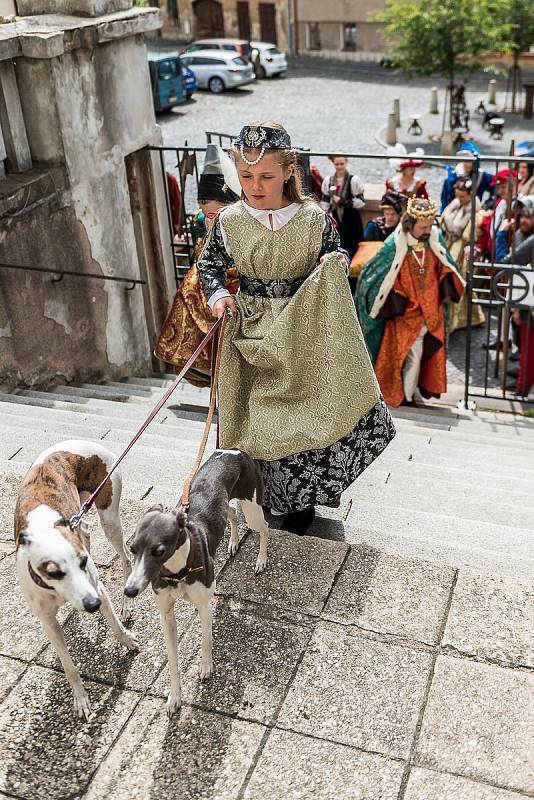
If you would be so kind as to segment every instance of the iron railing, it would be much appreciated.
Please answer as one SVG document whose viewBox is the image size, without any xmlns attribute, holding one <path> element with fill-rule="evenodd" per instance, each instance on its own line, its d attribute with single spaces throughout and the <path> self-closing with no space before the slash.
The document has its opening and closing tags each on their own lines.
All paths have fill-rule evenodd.
<svg viewBox="0 0 534 800">
<path fill-rule="evenodd" d="M 470 398 L 517 399 L 518 394 L 507 386 L 507 373 L 510 357 L 509 336 L 517 332 L 512 323 L 514 309 L 518 309 L 525 321 L 527 349 L 522 360 L 527 363 L 529 338 L 533 321 L 528 292 L 522 301 L 513 282 L 521 280 L 523 287 L 534 278 L 534 267 L 515 264 L 515 245 L 512 239 L 509 264 L 497 263 L 495 255 L 495 233 L 493 216 L 492 247 L 490 262 L 478 262 L 475 257 L 477 198 L 473 190 L 470 209 L 471 233 L 466 279 L 467 307 L 467 324 L 465 342 L 463 406 L 470 407 Z M 190 228 L 196 205 L 196 194 L 193 187 L 186 185 L 186 175 L 194 176 L 194 184 L 198 184 L 199 172 L 197 158 L 205 153 L 206 147 L 190 147 L 186 144 L 182 147 L 154 146 L 147 149 L 158 151 L 167 200 L 170 245 L 178 284 L 193 262 L 194 251 Z M 469 157 L 432 155 L 424 156 L 426 167 L 442 169 L 459 163 L 472 162 L 472 178 L 474 186 L 478 185 L 483 170 L 489 168 L 495 175 L 503 166 L 515 168 L 519 161 L 534 164 L 534 156 L 489 156 Z M 472 356 L 475 345 L 472 322 L 474 305 L 483 307 L 486 312 L 485 342 L 489 345 L 492 334 L 496 335 L 498 343 L 494 362 L 489 348 L 485 351 L 482 386 L 474 384 L 471 377 Z M 172 171 L 178 179 L 183 200 L 183 227 L 180 237 L 176 237 L 171 216 L 166 171 Z M 378 153 L 344 152 L 348 159 L 379 161 L 387 164 L 393 156 Z M 212 131 L 206 131 L 207 143 L 215 142 L 225 149 L 229 148 L 234 137 L 229 134 Z M 312 151 L 300 149 L 299 154 L 303 155 L 308 163 L 310 159 L 327 158 L 332 155 L 332 151 Z M 517 178 L 509 178 L 507 195 L 515 198 Z M 526 402 L 534 403 L 532 395 L 528 399 L 525 385 L 518 395 Z"/>
<path fill-rule="evenodd" d="M 33 266 L 4 263 L 0 262 L 0 268 L 16 270 L 22 270 L 46 274 L 52 274 L 59 277 L 52 278 L 51 283 L 60 283 L 66 275 L 79 278 L 84 278 L 124 283 L 128 284 L 125 291 L 130 291 L 134 289 L 136 285 L 146 285 L 146 281 L 138 279 L 119 276 L 102 275 L 97 273 L 82 273 L 70 270 L 62 270 Z"/>
</svg>

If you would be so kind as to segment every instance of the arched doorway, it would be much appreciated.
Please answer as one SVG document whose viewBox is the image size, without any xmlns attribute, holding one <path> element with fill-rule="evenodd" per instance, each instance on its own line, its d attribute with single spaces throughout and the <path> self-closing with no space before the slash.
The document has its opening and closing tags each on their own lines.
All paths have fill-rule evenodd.
<svg viewBox="0 0 534 800">
<path fill-rule="evenodd" d="M 222 5 L 218 0 L 195 0 L 193 7 L 196 23 L 196 38 L 217 37 L 224 37 L 224 19 Z"/>
</svg>

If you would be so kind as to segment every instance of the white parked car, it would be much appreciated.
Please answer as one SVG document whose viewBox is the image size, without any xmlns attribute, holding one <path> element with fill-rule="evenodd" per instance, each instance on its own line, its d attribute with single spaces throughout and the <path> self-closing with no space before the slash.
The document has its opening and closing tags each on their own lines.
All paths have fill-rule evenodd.
<svg viewBox="0 0 534 800">
<path fill-rule="evenodd" d="M 226 90 L 249 84 L 256 79 L 252 65 L 239 56 L 232 52 L 208 50 L 199 50 L 197 51 L 184 53 L 180 56 L 181 62 L 194 73 L 199 88 L 206 88 L 216 94 L 220 93 Z"/>
<path fill-rule="evenodd" d="M 280 76 L 286 73 L 288 68 L 286 55 L 280 51 L 276 45 L 271 43 L 251 41 L 252 52 L 251 59 L 255 69 L 256 77 L 260 78 Z"/>
</svg>

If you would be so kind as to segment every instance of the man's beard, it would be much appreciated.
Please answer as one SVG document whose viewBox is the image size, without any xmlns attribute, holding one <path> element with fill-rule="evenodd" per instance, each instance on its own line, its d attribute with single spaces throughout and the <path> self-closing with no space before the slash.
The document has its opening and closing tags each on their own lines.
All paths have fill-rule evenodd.
<svg viewBox="0 0 534 800">
<path fill-rule="evenodd" d="M 423 234 L 418 237 L 417 236 L 418 241 L 423 241 L 421 242 L 428 241 L 430 237 L 430 234 Z"/>
</svg>

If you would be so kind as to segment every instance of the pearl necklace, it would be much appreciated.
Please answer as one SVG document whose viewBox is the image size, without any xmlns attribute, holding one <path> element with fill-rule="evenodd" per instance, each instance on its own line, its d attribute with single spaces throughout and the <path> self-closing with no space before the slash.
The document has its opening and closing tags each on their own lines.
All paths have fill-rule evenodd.
<svg viewBox="0 0 534 800">
<path fill-rule="evenodd" d="M 244 151 L 244 146 L 242 143 L 240 146 L 240 151 L 241 157 L 244 162 L 250 166 L 254 166 L 261 160 L 265 153 L 265 145 L 261 145 L 259 156 L 254 160 L 250 160 L 245 156 Z"/>
</svg>

